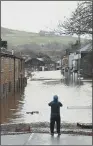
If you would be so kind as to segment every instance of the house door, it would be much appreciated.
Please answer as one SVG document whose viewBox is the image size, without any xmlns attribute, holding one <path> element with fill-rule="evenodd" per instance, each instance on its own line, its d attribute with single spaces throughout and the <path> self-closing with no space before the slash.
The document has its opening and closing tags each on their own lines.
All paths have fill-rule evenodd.
<svg viewBox="0 0 93 146">
<path fill-rule="evenodd" d="M 5 98 L 7 98 L 8 94 L 8 85 L 9 84 L 5 83 Z"/>
</svg>

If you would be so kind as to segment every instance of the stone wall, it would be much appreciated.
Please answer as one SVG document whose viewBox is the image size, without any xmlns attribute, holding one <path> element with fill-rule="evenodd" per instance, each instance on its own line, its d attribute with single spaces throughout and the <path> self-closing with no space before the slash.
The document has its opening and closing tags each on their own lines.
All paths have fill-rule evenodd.
<svg viewBox="0 0 93 146">
<path fill-rule="evenodd" d="M 1 98 L 4 98 L 10 95 L 13 95 L 14 92 L 18 92 L 19 91 L 19 87 L 20 89 L 23 85 L 23 87 L 25 86 L 24 82 L 25 74 L 25 67 L 24 60 L 14 57 L 4 55 L 4 56 L 1 57 L 1 84 L 0 82 L 1 88 Z"/>
</svg>

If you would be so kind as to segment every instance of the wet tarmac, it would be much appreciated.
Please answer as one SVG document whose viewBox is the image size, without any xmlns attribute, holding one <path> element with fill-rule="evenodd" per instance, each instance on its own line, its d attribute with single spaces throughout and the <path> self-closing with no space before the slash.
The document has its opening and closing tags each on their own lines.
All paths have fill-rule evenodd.
<svg viewBox="0 0 93 146">
<path fill-rule="evenodd" d="M 92 136 L 76 136 L 74 135 L 62 134 L 59 138 L 56 133 L 53 138 L 50 134 L 49 134 L 31 133 L 33 134 L 28 133 L 30 134 L 11 135 L 7 135 L 1 136 L 1 145 L 92 145 Z"/>
</svg>

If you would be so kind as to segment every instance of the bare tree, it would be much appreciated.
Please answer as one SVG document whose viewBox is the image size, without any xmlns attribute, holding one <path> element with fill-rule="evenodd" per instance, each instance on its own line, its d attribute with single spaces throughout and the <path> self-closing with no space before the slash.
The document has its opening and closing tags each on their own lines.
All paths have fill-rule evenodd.
<svg viewBox="0 0 93 146">
<path fill-rule="evenodd" d="M 77 7 L 75 11 L 72 13 L 71 17 L 62 23 L 61 21 L 58 25 L 59 30 L 62 31 L 64 29 L 67 34 L 91 34 L 93 33 L 92 28 L 92 1 L 82 1 L 84 2 L 79 2 Z"/>
</svg>

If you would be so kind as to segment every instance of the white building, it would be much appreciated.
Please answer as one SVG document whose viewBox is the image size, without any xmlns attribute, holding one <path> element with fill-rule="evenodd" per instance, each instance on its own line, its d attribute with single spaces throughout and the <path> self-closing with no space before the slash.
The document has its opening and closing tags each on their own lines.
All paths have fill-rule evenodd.
<svg viewBox="0 0 93 146">
<path fill-rule="evenodd" d="M 74 59 L 74 55 L 76 54 L 72 53 L 68 56 L 68 65 L 69 69 L 72 69 L 73 65 L 73 63 L 72 63 Z"/>
<path fill-rule="evenodd" d="M 81 58 L 81 54 L 76 54 L 76 51 L 75 53 L 71 53 L 68 58 L 69 62 L 68 60 L 68 65 L 69 69 L 72 69 L 73 67 L 73 70 L 77 70 L 78 66 L 77 68 L 78 63 L 77 63 L 80 58 Z"/>
</svg>

